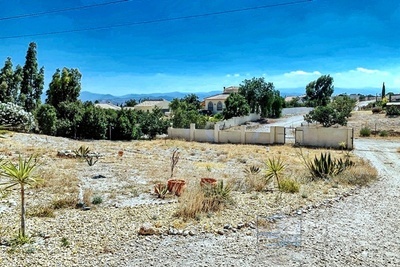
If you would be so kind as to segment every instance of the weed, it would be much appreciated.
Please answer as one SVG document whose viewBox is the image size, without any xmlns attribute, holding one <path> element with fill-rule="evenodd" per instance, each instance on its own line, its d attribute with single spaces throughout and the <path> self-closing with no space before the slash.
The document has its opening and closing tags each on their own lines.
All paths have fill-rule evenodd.
<svg viewBox="0 0 400 267">
<path fill-rule="evenodd" d="M 16 236 L 10 240 L 10 245 L 13 247 L 18 246 L 22 246 L 22 245 L 31 243 L 32 241 L 31 237 L 27 235 L 22 234 L 21 229 Z"/>
<path fill-rule="evenodd" d="M 94 205 L 97 205 L 103 203 L 103 200 L 101 196 L 94 196 L 91 203 Z"/>
<path fill-rule="evenodd" d="M 280 185 L 280 191 L 282 192 L 291 193 L 295 193 L 299 192 L 299 188 L 300 186 L 298 182 L 292 179 L 282 179 Z"/>
<path fill-rule="evenodd" d="M 371 129 L 367 126 L 365 126 L 361 128 L 360 132 L 360 136 L 363 137 L 369 137 L 371 134 Z"/>
<path fill-rule="evenodd" d="M 61 239 L 61 246 L 66 248 L 70 247 L 70 243 L 68 239 L 69 238 L 63 237 Z"/>
<path fill-rule="evenodd" d="M 382 137 L 387 137 L 388 136 L 388 132 L 385 130 L 383 130 L 379 132 L 379 136 Z"/>
</svg>

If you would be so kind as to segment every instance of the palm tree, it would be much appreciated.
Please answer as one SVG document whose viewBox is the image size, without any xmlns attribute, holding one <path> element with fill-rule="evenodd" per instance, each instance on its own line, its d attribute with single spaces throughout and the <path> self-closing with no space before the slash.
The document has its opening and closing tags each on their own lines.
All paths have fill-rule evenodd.
<svg viewBox="0 0 400 267">
<path fill-rule="evenodd" d="M 15 166 L 12 162 L 7 162 L 3 164 L 0 164 L 1 175 L 9 179 L 7 181 L 0 184 L 2 186 L 6 185 L 4 191 L 18 185 L 20 186 L 21 208 L 21 214 L 20 235 L 25 238 L 25 217 L 26 213 L 25 208 L 25 187 L 29 185 L 31 186 L 38 183 L 41 179 L 32 175 L 37 166 L 36 158 L 34 156 L 30 156 L 29 159 L 22 159 L 20 154 L 18 162 Z"/>
</svg>

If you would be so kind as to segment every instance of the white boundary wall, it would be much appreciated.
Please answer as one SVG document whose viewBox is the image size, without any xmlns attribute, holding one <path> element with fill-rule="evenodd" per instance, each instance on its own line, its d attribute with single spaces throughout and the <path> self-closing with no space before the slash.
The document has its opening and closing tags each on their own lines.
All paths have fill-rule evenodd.
<svg viewBox="0 0 400 267">
<path fill-rule="evenodd" d="M 354 132 L 353 128 L 341 128 L 304 126 L 302 127 L 296 127 L 295 134 L 295 143 L 302 146 L 324 147 L 333 148 L 342 148 L 340 144 L 344 142 L 347 149 L 353 149 L 353 144 Z"/>
<path fill-rule="evenodd" d="M 169 138 L 174 139 L 183 139 L 189 141 L 193 141 L 215 143 L 224 143 L 247 144 L 284 144 L 285 142 L 284 127 L 276 126 L 270 126 L 270 132 L 260 132 L 246 131 L 246 126 L 242 125 L 239 130 L 235 131 L 226 131 L 220 130 L 219 124 L 215 125 L 213 130 L 195 129 L 195 124 L 191 124 L 189 129 L 176 129 L 172 127 L 168 128 L 168 134 Z"/>
</svg>

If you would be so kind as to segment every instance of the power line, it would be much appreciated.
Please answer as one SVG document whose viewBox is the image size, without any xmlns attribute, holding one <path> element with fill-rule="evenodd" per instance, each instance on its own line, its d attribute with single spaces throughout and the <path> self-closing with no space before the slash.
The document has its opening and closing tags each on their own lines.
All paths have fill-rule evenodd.
<svg viewBox="0 0 400 267">
<path fill-rule="evenodd" d="M 30 17 L 34 17 L 48 14 L 59 13 L 69 11 L 79 10 L 86 9 L 103 6 L 117 4 L 130 1 L 131 0 L 116 0 L 118 1 L 114 1 L 101 3 L 96 4 L 73 7 L 62 9 L 45 11 L 36 13 L 23 14 L 19 15 L 4 17 L 0 18 L 0 21 L 18 19 Z"/>
<path fill-rule="evenodd" d="M 149 24 L 167 22 L 181 20 L 199 18 L 234 13 L 263 9 L 275 7 L 287 6 L 309 2 L 311 2 L 314 0 L 300 0 L 296 1 L 267 5 L 252 7 L 236 9 L 207 13 L 192 15 L 183 16 L 170 18 L 166 18 L 151 20 L 144 21 L 119 24 L 104 26 L 84 28 L 80 29 L 76 29 L 57 31 L 42 33 L 19 35 L 8 36 L 0 37 L 0 40 L 21 38 L 28 37 L 33 37 L 51 35 L 70 33 L 82 32 L 89 31 L 102 30 L 123 27 Z"/>
</svg>

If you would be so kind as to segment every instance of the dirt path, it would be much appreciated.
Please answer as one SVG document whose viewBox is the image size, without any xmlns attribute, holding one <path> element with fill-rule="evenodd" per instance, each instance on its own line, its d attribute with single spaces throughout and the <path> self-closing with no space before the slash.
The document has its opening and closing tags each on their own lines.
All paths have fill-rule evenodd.
<svg viewBox="0 0 400 267">
<path fill-rule="evenodd" d="M 381 178 L 378 182 L 367 188 L 361 189 L 357 194 L 323 209 L 318 209 L 311 213 L 305 215 L 303 223 L 304 228 L 303 237 L 303 246 L 295 255 L 299 265 L 309 266 L 400 266 L 400 220 L 399 213 L 400 185 L 400 154 L 395 151 L 400 146 L 399 142 L 358 139 L 355 143 L 355 154 L 371 161 L 378 170 Z"/>
<path fill-rule="evenodd" d="M 215 237 L 206 235 L 183 239 L 165 238 L 154 243 L 149 240 L 143 246 L 152 248 L 152 253 L 142 258 L 131 258 L 127 262 L 130 267 L 139 264 L 149 264 L 155 266 L 400 266 L 400 219 L 399 215 L 400 183 L 400 153 L 395 151 L 400 146 L 400 142 L 378 140 L 365 140 L 359 139 L 355 141 L 356 148 L 355 153 L 371 161 L 379 171 L 381 179 L 370 187 L 360 189 L 357 193 L 321 208 L 315 209 L 302 215 L 302 243 L 300 247 L 279 247 L 275 248 L 263 247 L 257 249 L 256 236 L 256 231 Z M 294 223 L 299 219 L 292 218 Z"/>
</svg>

